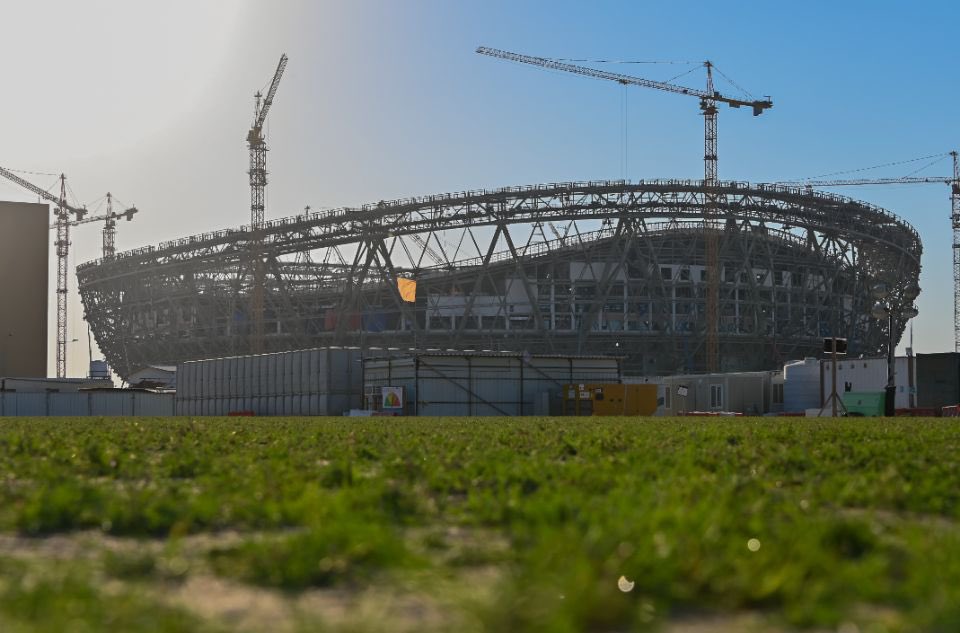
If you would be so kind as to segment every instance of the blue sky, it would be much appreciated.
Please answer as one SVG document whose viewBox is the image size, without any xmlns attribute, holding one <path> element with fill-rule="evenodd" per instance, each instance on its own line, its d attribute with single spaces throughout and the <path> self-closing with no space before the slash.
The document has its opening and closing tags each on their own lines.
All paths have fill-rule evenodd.
<svg viewBox="0 0 960 633">
<path fill-rule="evenodd" d="M 777 3 L 653 2 L 471 2 L 362 0 L 349 2 L 170 2 L 154 6 L 108 0 L 74 3 L 47 0 L 10 8 L 2 41 L 8 97 L 0 107 L 6 127 L 0 165 L 67 174 L 80 202 L 91 202 L 109 191 L 144 210 L 132 224 L 122 223 L 117 242 L 121 250 L 249 221 L 246 138 L 254 91 L 267 85 L 282 51 L 291 58 L 271 115 L 267 217 L 292 215 L 304 207 L 348 205 L 404 196 L 536 182 L 614 178 L 702 178 L 702 120 L 695 99 L 536 69 L 476 55 L 478 44 L 547 57 L 649 60 L 710 60 L 752 94 L 773 96 L 774 108 L 756 119 L 744 111 L 722 109 L 719 121 L 719 172 L 722 179 L 773 181 L 828 173 L 946 152 L 960 145 L 954 114 L 960 90 L 953 33 L 960 11 L 954 3 L 834 2 Z M 920 353 L 953 349 L 951 243 L 947 186 L 847 188 L 843 193 L 890 209 L 916 226 L 926 246 L 914 346 Z M 76 262 L 98 257 L 99 229 L 89 226 L 74 233 Z M 609 66 L 610 70 L 665 80 L 687 68 L 676 65 Z M 877 175 L 905 175 L 923 163 L 875 171 Z M 79 304 L 73 304 L 70 328 L 84 335 Z M 76 351 L 70 364 L 73 373 L 85 372 L 86 354 Z M 623 164 L 624 128 L 621 111 L 626 97 L 628 169 Z M 11 185 L 0 184 L 0 196 L 29 199 Z M 697 71 L 681 80 L 700 87 L 703 75 Z M 948 174 L 946 159 L 925 173 Z M 35 177 L 45 187 L 53 177 Z"/>
</svg>

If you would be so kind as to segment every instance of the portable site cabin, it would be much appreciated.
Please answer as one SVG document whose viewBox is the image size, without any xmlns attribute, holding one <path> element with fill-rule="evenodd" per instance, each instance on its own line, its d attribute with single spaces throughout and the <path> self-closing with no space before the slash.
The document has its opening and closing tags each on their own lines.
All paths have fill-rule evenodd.
<svg viewBox="0 0 960 633">
<path fill-rule="evenodd" d="M 771 411 L 773 396 L 772 382 L 779 372 L 772 371 L 746 372 L 669 376 L 661 378 L 660 382 L 664 385 L 663 415 L 679 415 L 693 411 L 712 412 L 736 412 L 748 415 L 762 415 Z"/>
</svg>

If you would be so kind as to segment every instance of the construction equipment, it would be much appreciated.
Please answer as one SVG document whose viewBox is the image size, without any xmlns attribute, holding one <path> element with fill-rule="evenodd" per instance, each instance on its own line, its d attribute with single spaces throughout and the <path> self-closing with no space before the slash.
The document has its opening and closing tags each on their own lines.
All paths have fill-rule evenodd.
<svg viewBox="0 0 960 633">
<path fill-rule="evenodd" d="M 953 165 L 953 177 L 934 176 L 928 177 L 889 177 L 869 179 L 814 180 L 782 181 L 776 184 L 802 186 L 812 189 L 814 187 L 825 187 L 902 184 L 946 184 L 951 186 L 951 223 L 953 236 L 952 247 L 953 278 L 954 288 L 954 329 L 955 351 L 960 352 L 960 159 L 957 151 L 953 151 L 948 154 L 952 157 Z"/>
<path fill-rule="evenodd" d="M 87 213 L 87 209 L 70 206 L 66 200 L 66 177 L 62 173 L 59 177 L 60 196 L 58 197 L 18 176 L 9 170 L 0 168 L 0 175 L 34 193 L 43 199 L 56 205 L 54 229 L 56 230 L 57 278 L 57 327 L 56 350 L 56 374 L 58 378 L 66 378 L 67 325 L 68 259 L 70 242 L 69 235 L 71 222 L 70 215 L 75 215 L 75 221 L 82 220 Z"/>
<path fill-rule="evenodd" d="M 264 193 L 267 182 L 266 159 L 267 148 L 263 133 L 263 128 L 288 60 L 286 53 L 282 55 L 265 98 L 259 90 L 255 95 L 254 119 L 247 136 L 250 159 L 249 175 L 251 190 L 251 221 L 252 241 L 251 256 L 253 267 L 253 283 L 251 307 L 253 322 L 253 333 L 251 343 L 251 353 L 260 354 L 263 349 L 264 273 L 262 246 L 262 232 L 264 220 Z"/>
<path fill-rule="evenodd" d="M 706 324 L 707 371 L 719 370 L 719 339 L 718 334 L 719 312 L 719 238 L 715 220 L 711 216 L 715 215 L 717 198 L 711 190 L 717 185 L 717 103 L 725 103 L 733 108 L 750 107 L 755 117 L 772 106 L 772 100 L 768 97 L 762 100 L 748 100 L 733 98 L 722 95 L 714 89 L 713 76 L 714 65 L 709 61 L 703 62 L 706 72 L 706 90 L 698 90 L 670 83 L 645 79 L 578 66 L 545 58 L 530 56 L 479 46 L 477 53 L 498 58 L 615 82 L 625 85 L 635 85 L 698 98 L 704 121 L 704 185 L 708 188 L 707 215 L 704 221 L 705 249 L 705 262 L 708 286 L 705 315 Z"/>
<path fill-rule="evenodd" d="M 107 205 L 107 211 L 103 214 L 68 221 L 69 226 L 76 226 L 101 221 L 105 222 L 105 226 L 102 232 L 103 241 L 102 246 L 103 257 L 105 260 L 114 258 L 116 251 L 115 245 L 116 229 L 116 221 L 122 218 L 128 221 L 133 220 L 133 215 L 140 211 L 134 206 L 130 207 L 123 211 L 118 213 L 113 211 L 113 196 L 109 191 L 106 195 Z M 55 228 L 57 224 L 53 224 L 51 228 Z"/>
</svg>

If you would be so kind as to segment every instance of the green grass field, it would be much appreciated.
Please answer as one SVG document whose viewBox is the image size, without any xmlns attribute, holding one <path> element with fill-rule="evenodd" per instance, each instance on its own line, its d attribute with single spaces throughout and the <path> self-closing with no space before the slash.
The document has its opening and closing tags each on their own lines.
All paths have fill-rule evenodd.
<svg viewBox="0 0 960 633">
<path fill-rule="evenodd" d="M 0 631 L 597 631 L 661 630 L 673 632 L 768 631 L 959 631 L 960 627 L 960 473 L 956 460 L 960 446 L 957 422 L 944 419 L 491 419 L 0 419 Z"/>
</svg>

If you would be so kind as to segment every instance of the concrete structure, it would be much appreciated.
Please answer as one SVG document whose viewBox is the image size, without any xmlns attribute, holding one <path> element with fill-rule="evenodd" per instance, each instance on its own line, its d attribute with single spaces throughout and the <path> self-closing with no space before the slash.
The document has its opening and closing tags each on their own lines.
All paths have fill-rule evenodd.
<svg viewBox="0 0 960 633">
<path fill-rule="evenodd" d="M 399 414 L 427 416 L 498 416 L 559 415 L 562 410 L 562 388 L 567 384 L 617 383 L 621 381 L 621 358 L 590 356 L 535 355 L 517 353 L 436 351 L 415 353 L 389 358 L 365 359 L 363 365 L 363 383 L 365 408 L 387 411 L 391 408 L 385 398 L 399 397 L 392 410 Z"/>
<path fill-rule="evenodd" d="M 48 300 L 49 294 L 48 277 L 51 212 L 47 204 L 8 202 L 0 202 L 0 374 L 28 377 L 47 377 Z"/>
</svg>

